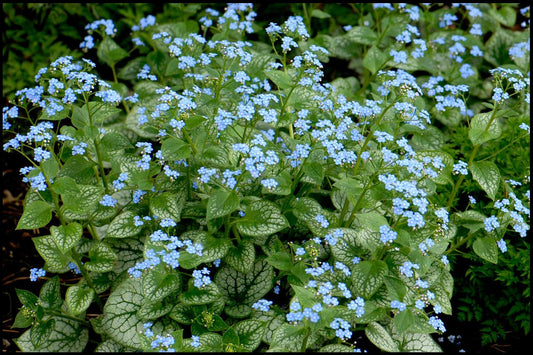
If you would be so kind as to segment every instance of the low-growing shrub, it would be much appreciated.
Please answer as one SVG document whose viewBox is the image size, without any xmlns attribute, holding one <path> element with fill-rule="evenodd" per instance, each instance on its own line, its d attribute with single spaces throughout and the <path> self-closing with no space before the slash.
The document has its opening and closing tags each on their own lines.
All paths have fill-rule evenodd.
<svg viewBox="0 0 533 355">
<path fill-rule="evenodd" d="M 100 19 L 88 24 L 80 48 L 96 56 L 97 60 L 61 56 L 35 74 L 36 86 L 17 91 L 3 111 L 4 135 L 13 121 L 25 118 L 32 124 L 27 132 L 14 132 L 5 139 L 4 150 L 18 152 L 30 163 L 20 171 L 29 188 L 17 229 L 47 229 L 49 234 L 32 238 L 45 264 L 31 269 L 31 280 L 45 280 L 39 294 L 16 290 L 22 306 L 13 326 L 29 329 L 15 341 L 22 351 L 84 351 L 90 335 L 98 337 L 96 351 L 361 351 L 354 339 L 362 335 L 383 351 L 440 351 L 431 334 L 447 331 L 440 314 L 452 315 L 453 279 L 450 261 L 458 252 L 475 254 L 485 262 L 496 263 L 515 238 L 525 242 L 529 226 L 529 147 L 529 26 L 512 37 L 504 27 L 514 26 L 517 14 L 529 18 L 529 8 L 463 5 L 354 4 L 354 25 L 337 26 L 330 34 L 309 32 L 312 21 L 328 21 L 328 9 L 315 7 L 303 17 L 296 14 L 258 29 L 252 4 L 239 3 L 219 10 L 200 4 L 181 5 L 185 16 L 173 18 L 150 14 L 129 25 L 131 42 L 115 42 L 118 30 L 113 19 Z M 324 68 L 332 60 L 347 61 L 355 75 L 324 82 Z M 64 284 L 61 276 L 73 272 L 80 275 L 77 283 Z M 247 39 L 258 31 L 267 41 Z M 97 74 L 103 70 L 111 74 L 108 81 Z M 505 162 L 503 157 L 514 154 L 515 162 Z M 491 38 L 482 37 L 490 27 Z"/>
</svg>

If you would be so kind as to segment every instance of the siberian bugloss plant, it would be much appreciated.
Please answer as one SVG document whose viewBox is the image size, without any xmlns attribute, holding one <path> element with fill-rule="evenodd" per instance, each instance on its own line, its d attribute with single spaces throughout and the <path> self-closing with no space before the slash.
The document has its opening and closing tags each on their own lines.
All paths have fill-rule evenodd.
<svg viewBox="0 0 533 355">
<path fill-rule="evenodd" d="M 512 7 L 497 9 L 469 4 L 431 10 L 433 5 L 361 4 L 361 22 L 338 29 L 335 34 L 310 37 L 307 19 L 297 15 L 258 29 L 252 4 L 229 4 L 223 12 L 204 6 L 195 19 L 159 23 L 157 15 L 148 15 L 131 24 L 131 46 L 125 49 L 114 40 L 117 32 L 113 18 L 88 23 L 81 48 L 96 53 L 99 63 L 62 56 L 36 74 L 36 86 L 18 91 L 3 112 L 4 133 L 9 135 L 10 121 L 26 118 L 33 124 L 28 132 L 14 132 L 5 140 L 4 151 L 18 151 L 30 164 L 20 171 L 29 188 L 17 229 L 49 228 L 49 234 L 32 238 L 45 263 L 32 269 L 30 279 L 43 283 L 39 296 L 17 289 L 22 306 L 13 326 L 29 329 L 16 341 L 22 351 L 83 351 L 87 346 L 90 328 L 99 339 L 96 351 L 358 351 L 355 339 L 362 334 L 383 351 L 440 351 L 431 334 L 447 332 L 441 314 L 452 314 L 453 281 L 448 257 L 462 247 L 495 264 L 508 243 L 525 238 L 529 227 L 529 171 L 524 164 L 518 169 L 500 169 L 495 158 L 529 143 L 529 29 L 512 38 L 499 27 L 486 42 L 482 36 L 492 22 L 507 25 Z M 329 57 L 350 59 L 362 76 L 323 81 Z M 80 282 L 64 286 L 60 280 L 66 272 L 80 273 Z M 97 74 L 99 66 L 108 66 L 114 78 L 108 82 Z M 270 43 L 247 39 L 259 31 Z M 327 12 L 313 11 L 314 19 L 327 19 Z"/>
</svg>

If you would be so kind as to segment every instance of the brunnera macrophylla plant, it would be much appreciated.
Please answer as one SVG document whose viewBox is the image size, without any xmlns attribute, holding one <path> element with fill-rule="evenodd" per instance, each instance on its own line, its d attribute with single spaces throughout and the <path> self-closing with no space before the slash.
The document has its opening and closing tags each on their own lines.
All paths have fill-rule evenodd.
<svg viewBox="0 0 533 355">
<path fill-rule="evenodd" d="M 492 145 L 506 150 L 529 141 L 529 41 L 512 43 L 507 50 L 514 62 L 490 70 L 491 77 L 481 83 L 477 68 L 485 46 L 474 23 L 469 34 L 452 28 L 458 13 L 473 18 L 488 16 L 472 5 L 454 6 L 433 19 L 427 5 L 367 4 L 377 17 L 372 21 L 399 19 L 403 27 L 349 26 L 338 37 L 311 37 L 302 17 L 292 15 L 283 22 L 257 28 L 252 4 L 229 4 L 223 13 L 207 7 L 193 20 L 160 23 L 153 14 L 131 23 L 131 49 L 122 48 L 114 39 L 117 33 L 112 19 L 91 22 L 80 48 L 96 52 L 98 60 L 112 69 L 113 81 L 100 79 L 94 61 L 62 56 L 36 74 L 36 86 L 18 91 L 3 112 L 4 134 L 9 134 L 12 120 L 30 119 L 29 132 L 13 132 L 2 148 L 20 153 L 29 163 L 20 173 L 29 185 L 18 229 L 48 228 L 50 234 L 32 238 L 45 264 L 31 269 L 31 281 L 44 282 L 39 295 L 17 289 L 22 306 L 13 326 L 28 329 L 16 342 L 22 351 L 83 351 L 87 346 L 90 330 L 100 338 L 95 351 L 357 351 L 356 337 L 362 334 L 383 351 L 440 351 L 430 334 L 447 332 L 441 314 L 452 315 L 453 280 L 447 255 L 465 245 L 491 263 L 514 237 L 525 237 L 529 228 L 529 171 L 520 170 L 513 175 L 501 171 L 494 161 Z M 346 78 L 324 83 L 324 64 L 341 49 L 330 44 L 343 39 L 366 50 L 362 62 L 366 80 L 357 96 Z M 441 124 L 450 127 L 467 122 L 460 153 L 444 148 Z M 62 285 L 60 276 L 70 272 L 81 274 L 77 284 Z M 249 41 L 247 35 L 264 30 L 271 43 Z M 476 185 L 478 201 L 462 187 Z M 431 75 L 413 76 L 418 69 Z M 470 106 L 470 95 L 479 99 Z"/>
</svg>

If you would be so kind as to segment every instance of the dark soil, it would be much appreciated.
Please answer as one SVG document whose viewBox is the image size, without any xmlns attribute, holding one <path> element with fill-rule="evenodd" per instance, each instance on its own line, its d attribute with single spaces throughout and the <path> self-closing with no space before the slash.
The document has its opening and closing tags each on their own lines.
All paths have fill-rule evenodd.
<svg viewBox="0 0 533 355">
<path fill-rule="evenodd" d="M 23 201 L 27 187 L 21 180 L 19 169 L 27 164 L 17 154 L 3 154 L 2 159 L 3 172 L 2 177 L 3 198 L 2 213 L 2 240 L 1 244 L 2 256 L 1 292 L 2 314 L 2 352 L 20 352 L 13 340 L 19 337 L 26 329 L 10 328 L 21 305 L 16 295 L 16 289 L 23 289 L 39 294 L 42 282 L 33 282 L 29 280 L 30 269 L 34 267 L 42 267 L 44 262 L 37 252 L 31 239 L 36 236 L 45 235 L 49 232 L 45 229 L 29 231 L 25 230 L 16 230 L 17 223 L 22 213 Z M 480 325 L 472 322 L 459 322 L 452 316 L 441 316 L 447 329 L 446 333 L 441 335 L 433 335 L 435 339 L 446 353 L 463 352 L 481 354 L 522 353 L 532 344 L 529 338 L 522 335 L 508 332 L 504 340 L 482 347 L 481 344 Z M 363 350 L 371 352 L 379 352 L 377 348 L 363 337 L 359 337 L 356 346 Z M 452 306 L 457 306 L 452 298 Z"/>
</svg>

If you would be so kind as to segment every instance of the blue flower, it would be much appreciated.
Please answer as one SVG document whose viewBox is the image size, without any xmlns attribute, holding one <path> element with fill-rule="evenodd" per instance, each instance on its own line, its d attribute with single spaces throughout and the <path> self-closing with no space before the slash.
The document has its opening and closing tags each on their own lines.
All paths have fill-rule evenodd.
<svg viewBox="0 0 533 355">
<path fill-rule="evenodd" d="M 202 270 L 194 270 L 192 274 L 194 278 L 194 286 L 198 288 L 201 288 L 211 283 L 212 282 L 209 276 L 210 272 L 205 266 Z"/>
<path fill-rule="evenodd" d="M 445 333 L 446 329 L 442 320 L 435 316 L 431 316 L 428 321 L 430 325 L 432 325 L 435 330 L 438 330 Z"/>
<path fill-rule="evenodd" d="M 315 216 L 315 219 L 319 224 L 322 228 L 328 228 L 329 224 L 328 220 L 321 214 L 319 214 Z"/>
<path fill-rule="evenodd" d="M 396 309 L 398 309 L 400 312 L 406 309 L 406 304 L 397 300 L 394 300 L 390 302 L 390 304 L 391 308 Z"/>
<path fill-rule="evenodd" d="M 270 190 L 271 190 L 275 189 L 278 185 L 278 183 L 275 179 L 271 178 L 267 179 L 265 179 L 261 180 L 261 184 L 266 188 Z"/>
<path fill-rule="evenodd" d="M 39 277 L 43 277 L 46 275 L 46 271 L 44 269 L 40 268 L 33 268 L 31 269 L 30 270 L 30 281 L 34 282 L 35 280 L 36 282 Z"/>
<path fill-rule="evenodd" d="M 413 273 L 412 269 L 418 269 L 420 268 L 418 264 L 412 263 L 411 261 L 407 261 L 402 264 L 399 269 L 401 274 L 402 274 L 408 277 L 412 277 L 414 273 Z"/>
<path fill-rule="evenodd" d="M 270 307 L 273 303 L 274 302 L 264 299 L 260 299 L 252 305 L 252 308 L 265 312 L 268 312 L 270 308 Z"/>
<path fill-rule="evenodd" d="M 393 241 L 397 238 L 397 233 L 388 226 L 387 225 L 383 225 L 379 227 L 380 233 L 380 239 L 383 244 L 385 244 L 389 243 Z"/>
<path fill-rule="evenodd" d="M 111 196 L 107 194 L 103 196 L 102 200 L 99 201 L 101 205 L 109 207 L 115 207 L 118 201 Z"/>
<path fill-rule="evenodd" d="M 491 232 L 497 228 L 500 227 L 500 224 L 496 216 L 492 215 L 492 216 L 485 218 L 484 222 L 485 228 L 485 229 L 487 232 Z"/>
</svg>

